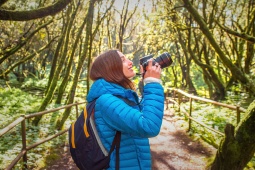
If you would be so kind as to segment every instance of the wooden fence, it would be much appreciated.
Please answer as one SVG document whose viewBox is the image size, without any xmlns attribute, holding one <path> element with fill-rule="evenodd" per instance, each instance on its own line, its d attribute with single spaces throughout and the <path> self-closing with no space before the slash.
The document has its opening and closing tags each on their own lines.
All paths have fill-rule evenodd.
<svg viewBox="0 0 255 170">
<path fill-rule="evenodd" d="M 86 103 L 87 102 L 84 102 L 80 103 L 76 103 L 67 105 L 53 109 L 45 111 L 39 112 L 32 114 L 27 115 L 23 115 L 4 128 L 0 131 L 0 137 L 2 136 L 21 123 L 21 129 L 22 143 L 22 147 L 21 151 L 17 156 L 11 163 L 11 164 L 6 167 L 5 170 L 10 170 L 17 164 L 19 160 L 23 157 L 23 169 L 27 169 L 27 152 L 32 149 L 36 147 L 41 144 L 42 144 L 59 136 L 67 132 L 68 130 L 68 128 L 55 134 L 48 137 L 44 139 L 29 146 L 26 145 L 26 119 L 34 118 L 34 117 L 43 115 L 49 113 L 50 113 L 63 109 L 69 108 L 75 106 L 76 106 L 76 116 L 77 118 L 79 113 L 78 109 L 78 105 Z"/>
<path fill-rule="evenodd" d="M 217 106 L 220 106 L 228 108 L 232 110 L 236 110 L 236 115 L 237 125 L 240 121 L 241 115 L 240 113 L 243 112 L 247 111 L 246 110 L 238 105 L 236 106 L 226 104 L 218 102 L 208 99 L 192 95 L 193 94 L 189 94 L 179 89 L 175 89 L 171 88 L 167 89 L 166 95 L 167 97 L 171 92 L 173 95 L 173 97 L 169 99 L 166 97 L 166 102 L 169 103 L 169 100 L 178 106 L 178 111 L 180 112 L 184 112 L 184 114 L 188 117 L 189 121 L 188 130 L 190 130 L 192 121 L 193 121 L 210 130 L 223 136 L 225 135 L 223 133 L 212 128 L 208 126 L 202 122 L 197 120 L 192 117 L 192 102 L 193 100 L 197 100 L 203 102 L 210 103 Z M 189 104 L 189 110 L 188 112 L 184 109 L 181 110 L 181 102 L 182 104 L 183 97 L 184 97 L 188 98 Z M 176 98 L 175 97 L 177 93 L 177 101 L 172 99 Z M 166 109 L 168 109 L 168 104 L 167 107 Z"/>
<path fill-rule="evenodd" d="M 235 106 L 217 102 L 212 100 L 199 97 L 189 94 L 181 90 L 177 89 L 167 89 L 166 97 L 165 102 L 167 103 L 166 109 L 168 109 L 168 104 L 170 101 L 174 103 L 179 107 L 179 111 L 184 112 L 185 114 L 189 119 L 189 129 L 190 131 L 192 121 L 193 121 L 210 130 L 221 135 L 225 135 L 221 132 L 217 131 L 214 129 L 197 120 L 192 117 L 192 100 L 196 100 L 213 104 L 219 106 L 225 107 L 236 111 L 237 123 L 239 123 L 240 119 L 240 114 L 241 112 L 245 112 L 245 109 L 240 107 L 241 106 Z M 74 106 L 76 106 L 76 116 L 77 118 L 79 113 L 78 109 L 78 105 L 83 104 L 86 102 L 81 102 L 83 103 L 79 103 L 71 104 L 53 109 L 45 111 L 27 115 L 23 115 L 10 124 L 6 127 L 0 131 L 0 137 L 2 136 L 12 129 L 20 123 L 21 123 L 22 143 L 22 149 L 21 151 L 8 167 L 5 168 L 5 170 L 10 170 L 17 164 L 19 160 L 23 157 L 23 168 L 27 170 L 27 152 L 41 144 L 42 144 L 59 136 L 63 134 L 69 130 L 67 129 L 66 129 L 46 138 L 29 146 L 26 145 L 26 122 L 25 124 L 26 119 L 34 118 L 34 117 L 43 115 L 49 113 L 55 112 L 56 111 Z M 182 109 L 181 111 L 181 105 L 183 98 L 183 96 L 187 97 L 189 102 L 190 107 L 188 112 Z M 170 93 L 174 93 L 172 98 L 167 97 Z M 177 99 L 179 99 L 177 101 L 173 100 L 175 98 L 176 94 L 178 95 Z"/>
</svg>

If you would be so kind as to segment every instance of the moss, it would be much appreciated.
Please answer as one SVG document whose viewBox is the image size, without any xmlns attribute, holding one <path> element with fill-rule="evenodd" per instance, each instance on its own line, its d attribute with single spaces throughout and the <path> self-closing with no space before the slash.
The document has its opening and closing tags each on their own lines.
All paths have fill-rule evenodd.
<svg viewBox="0 0 255 170">
<path fill-rule="evenodd" d="M 233 162 L 234 162 L 240 159 L 241 154 L 240 150 L 240 146 L 239 146 L 238 142 L 235 141 L 230 143 L 227 145 L 227 150 L 225 155 L 227 155 L 231 158 L 229 159 L 227 160 Z"/>
<path fill-rule="evenodd" d="M 52 153 L 48 155 L 47 155 L 44 160 L 43 160 L 38 163 L 38 169 L 44 170 L 43 169 L 45 170 L 47 166 L 52 164 L 56 161 L 60 159 L 60 154 L 58 153 Z"/>
<path fill-rule="evenodd" d="M 51 154 L 46 157 L 46 161 L 47 163 L 51 163 L 54 162 L 54 161 L 59 159 L 60 157 L 58 153 L 53 153 Z"/>
</svg>

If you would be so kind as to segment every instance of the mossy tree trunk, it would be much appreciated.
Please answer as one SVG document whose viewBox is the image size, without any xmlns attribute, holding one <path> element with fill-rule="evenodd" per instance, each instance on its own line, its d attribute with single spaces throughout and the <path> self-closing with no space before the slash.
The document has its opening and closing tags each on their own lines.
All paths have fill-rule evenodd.
<svg viewBox="0 0 255 170">
<path fill-rule="evenodd" d="M 220 100 L 224 100 L 226 95 L 226 90 L 224 85 L 220 79 L 220 78 L 221 77 L 217 76 L 221 74 L 216 74 L 216 70 L 215 69 L 212 65 L 213 65 L 209 57 L 212 53 L 209 52 L 209 48 L 207 44 L 205 42 L 201 43 L 204 44 L 202 48 L 203 54 L 205 60 L 205 64 L 209 67 L 202 67 L 204 73 L 206 73 L 205 76 L 209 79 L 211 84 L 213 85 L 214 89 L 213 93 L 211 94 L 210 98 L 217 101 Z"/>
<path fill-rule="evenodd" d="M 251 159 L 253 156 L 255 152 L 255 132 L 254 134 L 255 126 L 255 100 L 249 107 L 246 112 L 245 115 L 244 119 L 239 123 L 236 129 L 237 130 L 234 130 L 234 126 L 230 124 L 227 124 L 225 128 L 225 136 L 222 140 L 217 152 L 214 160 L 210 167 L 211 170 L 243 170 L 247 164 Z"/>
<path fill-rule="evenodd" d="M 190 75 L 189 71 L 192 59 L 202 70 L 205 83 L 208 85 L 210 93 L 210 98 L 212 98 L 216 100 L 223 99 L 225 98 L 226 93 L 225 88 L 218 75 L 216 74 L 215 69 L 211 64 L 212 62 L 210 58 L 211 54 L 213 54 L 213 51 L 209 48 L 202 35 L 195 30 L 191 30 L 193 22 L 191 18 L 186 20 L 186 25 L 190 25 L 185 33 L 181 28 L 177 28 L 178 40 L 178 41 L 181 45 L 184 55 L 186 59 L 186 65 L 180 66 L 182 67 L 182 73 L 185 78 L 186 82 L 189 87 L 189 92 L 193 92 L 190 90 L 195 89 L 192 85 L 192 81 L 188 79 L 190 79 Z M 177 16 L 173 18 L 173 21 L 175 21 L 177 17 Z M 183 70 L 184 67 L 185 70 Z"/>
<path fill-rule="evenodd" d="M 63 53 L 63 54 L 61 55 L 68 56 L 67 59 L 68 59 L 67 66 L 65 70 L 64 77 L 58 89 L 58 93 L 57 98 L 55 102 L 57 104 L 61 104 L 61 102 L 62 98 L 67 86 L 70 75 L 73 62 L 74 55 L 74 51 L 76 50 L 77 43 L 73 45 L 75 46 L 71 48 L 72 51 L 69 56 L 68 50 L 68 46 L 70 43 L 70 37 L 71 29 L 75 20 L 75 17 L 77 13 L 79 6 L 75 7 L 74 4 L 70 10 L 71 13 L 72 8 L 73 10 L 71 17 L 68 17 L 71 14 L 68 12 L 67 12 L 68 24 L 66 34 L 66 38 L 64 44 L 65 42 Z M 77 39 L 79 39 L 78 37 Z"/>
<path fill-rule="evenodd" d="M 189 39 L 188 44 L 188 50 L 192 58 L 197 65 L 200 66 L 203 72 L 203 76 L 205 81 L 210 89 L 210 98 L 214 99 L 215 100 L 221 100 L 225 98 L 226 92 L 225 88 L 218 75 L 216 74 L 215 69 L 212 65 L 212 59 L 210 59 L 210 57 L 213 53 L 213 52 L 210 48 L 203 37 L 201 40 L 201 35 L 198 34 L 196 30 L 189 29 L 192 28 L 193 23 L 192 18 L 190 18 L 190 22 L 189 24 L 190 26 L 188 30 L 189 31 L 188 35 Z M 197 45 L 194 46 L 191 38 L 192 34 L 193 35 L 195 42 L 193 42 Z M 193 46 L 195 47 L 193 49 L 192 46 Z M 207 21 L 210 22 L 212 21 Z"/>
<path fill-rule="evenodd" d="M 67 104 L 72 103 L 73 103 L 76 89 L 80 75 L 85 60 L 88 52 L 91 47 L 90 44 L 92 36 L 92 26 L 93 22 L 94 6 L 95 0 L 91 0 L 89 3 L 89 6 L 87 15 L 84 21 L 85 24 L 86 22 L 86 36 L 84 46 L 84 51 L 80 57 L 78 63 L 72 84 L 70 91 L 68 95 L 68 99 Z M 70 114 L 71 110 L 71 108 L 67 108 L 64 112 L 62 117 L 57 120 L 56 127 L 57 129 L 61 129 L 63 127 L 64 123 Z"/>
<path fill-rule="evenodd" d="M 84 49 L 81 55 L 80 56 L 77 68 L 74 77 L 70 91 L 68 95 L 68 98 L 66 104 L 70 104 L 74 102 L 75 91 L 80 77 L 81 72 L 83 69 L 85 59 L 88 57 L 87 70 L 87 74 L 89 74 L 89 70 L 88 69 L 90 66 L 91 54 L 92 48 L 92 44 L 94 37 L 96 34 L 98 30 L 101 23 L 103 22 L 111 8 L 112 8 L 114 1 L 113 2 L 112 0 L 110 5 L 106 10 L 104 14 L 101 18 L 98 18 L 95 29 L 92 31 L 93 18 L 94 14 L 94 5 L 97 0 L 91 0 L 89 4 L 88 12 L 85 19 L 84 20 L 84 24 L 86 24 L 86 36 L 84 45 Z M 56 129 L 61 129 L 63 126 L 71 111 L 71 108 L 67 108 L 64 113 L 62 117 L 59 118 L 56 124 Z M 84 30 L 80 27 L 80 31 Z M 89 87 L 89 85 L 87 82 L 87 87 Z M 76 40 L 78 41 L 78 36 Z M 97 2 L 100 3 L 100 2 L 101 1 Z"/>
<path fill-rule="evenodd" d="M 62 46 L 62 45 L 64 41 L 66 29 L 64 27 L 64 30 L 60 37 L 58 41 L 57 46 L 54 52 L 53 59 L 51 63 L 51 67 L 49 76 L 48 81 L 47 87 L 45 91 L 45 95 L 47 95 L 49 89 L 53 79 L 55 72 L 57 68 L 57 64 L 59 59 L 60 53 Z"/>
<path fill-rule="evenodd" d="M 61 48 L 62 48 L 61 46 L 63 43 L 66 31 L 67 31 L 66 27 L 65 27 L 63 32 L 62 33 L 58 46 L 55 52 L 54 56 L 55 57 L 59 59 L 56 59 L 54 64 L 56 68 L 53 75 L 51 81 L 49 78 L 50 84 L 48 84 L 47 92 L 42 102 L 40 108 L 39 106 L 38 112 L 43 111 L 45 110 L 47 106 L 51 101 L 53 97 L 56 90 L 58 79 L 59 81 L 59 77 L 62 70 L 65 62 L 66 56 L 62 55 L 60 55 Z M 36 116 L 32 122 L 32 124 L 37 126 L 40 121 L 42 117 L 42 116 Z"/>
<path fill-rule="evenodd" d="M 190 0 L 182 0 L 184 4 L 184 6 L 190 13 L 199 26 L 200 30 L 202 31 L 204 35 L 210 43 L 210 44 L 218 55 L 223 64 L 230 70 L 234 78 L 239 81 L 242 85 L 247 87 L 247 90 L 250 94 L 255 95 L 255 84 L 243 73 L 241 69 L 236 66 L 224 53 L 218 43 L 217 43 L 205 21 L 201 16 L 198 11 L 194 8 Z"/>
<path fill-rule="evenodd" d="M 249 3 L 249 5 L 247 17 L 247 21 L 250 21 L 249 25 L 246 29 L 245 32 L 255 37 L 255 4 L 253 0 L 251 0 Z M 255 55 L 254 42 L 247 42 L 247 49 L 245 59 L 245 64 L 244 69 L 245 73 L 249 74 L 251 70 L 250 67 Z"/>
<path fill-rule="evenodd" d="M 197 95 L 197 92 L 195 87 L 192 81 L 190 74 L 190 70 L 191 62 L 192 58 L 189 56 L 188 51 L 186 47 L 185 41 L 184 41 L 182 37 L 183 37 L 179 28 L 177 28 L 178 38 L 179 43 L 180 43 L 183 50 L 186 62 L 186 64 L 184 64 L 184 61 L 181 61 L 181 57 L 178 57 L 178 60 L 182 69 L 181 68 L 182 72 L 183 78 L 186 82 L 187 85 L 189 89 L 189 93 L 191 93 L 195 95 Z M 176 46 L 177 48 L 178 49 L 178 45 L 176 42 Z M 178 51 L 177 49 L 178 52 L 179 54 L 179 49 Z M 179 56 L 181 56 L 180 53 Z"/>
</svg>

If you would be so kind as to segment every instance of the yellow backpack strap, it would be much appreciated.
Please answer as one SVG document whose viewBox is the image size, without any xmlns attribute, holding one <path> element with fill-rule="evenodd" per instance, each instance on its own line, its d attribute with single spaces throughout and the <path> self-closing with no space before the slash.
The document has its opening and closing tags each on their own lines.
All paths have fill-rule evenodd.
<svg viewBox="0 0 255 170">
<path fill-rule="evenodd" d="M 88 132 L 87 124 L 86 123 L 88 116 L 86 106 L 84 109 L 84 133 L 87 138 L 90 136 Z"/>
<path fill-rule="evenodd" d="M 75 121 L 74 124 L 73 122 L 71 127 L 72 129 L 72 133 L 71 140 L 72 148 L 76 148 L 75 143 L 75 138 L 74 131 L 74 127 Z"/>
</svg>

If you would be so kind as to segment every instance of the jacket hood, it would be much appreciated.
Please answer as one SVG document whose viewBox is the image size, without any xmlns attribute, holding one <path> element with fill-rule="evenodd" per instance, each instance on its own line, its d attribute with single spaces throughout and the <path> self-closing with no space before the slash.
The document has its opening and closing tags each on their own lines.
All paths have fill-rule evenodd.
<svg viewBox="0 0 255 170">
<path fill-rule="evenodd" d="M 133 97 L 138 95 L 134 92 L 134 91 L 130 89 L 126 89 L 123 87 L 119 85 L 114 83 L 108 82 L 106 80 L 102 79 L 97 79 L 92 85 L 87 96 L 87 101 L 90 102 L 104 94 L 109 94 L 121 96 L 127 98 L 135 98 Z"/>
</svg>

